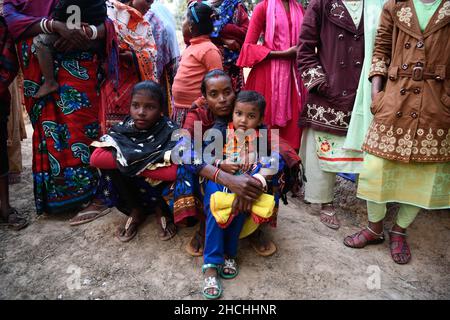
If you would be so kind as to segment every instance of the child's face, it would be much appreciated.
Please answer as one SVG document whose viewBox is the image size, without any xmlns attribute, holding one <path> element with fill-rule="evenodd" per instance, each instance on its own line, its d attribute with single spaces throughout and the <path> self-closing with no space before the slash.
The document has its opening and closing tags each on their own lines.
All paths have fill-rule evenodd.
<svg viewBox="0 0 450 320">
<path fill-rule="evenodd" d="M 137 10 L 143 15 L 144 15 L 147 13 L 151 6 L 154 1 L 155 0 L 132 0 L 131 2 L 131 6 Z"/>
<path fill-rule="evenodd" d="M 258 106 L 252 103 L 248 102 L 236 102 L 233 114 L 233 125 L 235 130 L 242 129 L 240 130 L 256 129 L 262 124 L 263 120 L 263 116 L 260 112 Z"/>
<path fill-rule="evenodd" d="M 150 96 L 144 91 L 139 91 L 134 94 L 132 98 L 130 110 L 130 114 L 135 124 L 136 129 L 141 130 L 145 130 L 149 129 L 155 125 L 158 120 L 162 117 L 162 112 L 160 102 Z"/>
<path fill-rule="evenodd" d="M 186 14 L 182 23 L 182 33 L 184 38 L 189 39 L 192 37 L 190 30 L 190 22 L 187 14 Z"/>
<path fill-rule="evenodd" d="M 215 117 L 228 117 L 231 115 L 235 98 L 235 94 L 233 89 L 229 78 L 222 76 L 210 78 L 206 83 L 206 100 L 208 104 L 208 108 L 211 110 Z"/>
</svg>

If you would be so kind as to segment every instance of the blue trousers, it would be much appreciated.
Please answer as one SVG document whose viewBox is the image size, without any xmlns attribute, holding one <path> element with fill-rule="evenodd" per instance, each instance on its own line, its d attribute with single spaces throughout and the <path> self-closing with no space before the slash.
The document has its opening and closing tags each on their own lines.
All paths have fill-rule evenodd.
<svg viewBox="0 0 450 320">
<path fill-rule="evenodd" d="M 239 236 L 246 218 L 246 214 L 238 214 L 227 228 L 224 229 L 219 226 L 211 212 L 210 207 L 210 199 L 212 194 L 218 191 L 224 192 L 224 186 L 209 181 L 206 187 L 204 199 L 204 206 L 206 217 L 206 226 L 204 254 L 204 264 L 223 264 L 225 255 L 232 258 L 236 257 L 238 248 Z"/>
</svg>

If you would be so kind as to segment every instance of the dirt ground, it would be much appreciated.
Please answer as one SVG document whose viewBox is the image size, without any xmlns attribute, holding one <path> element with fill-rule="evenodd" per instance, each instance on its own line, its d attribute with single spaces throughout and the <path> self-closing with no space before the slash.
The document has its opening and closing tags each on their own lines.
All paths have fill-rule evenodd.
<svg viewBox="0 0 450 320">
<path fill-rule="evenodd" d="M 240 273 L 237 279 L 224 282 L 224 299 L 450 299 L 450 211 L 421 212 L 409 231 L 409 239 L 413 256 L 411 263 L 404 266 L 395 265 L 390 257 L 387 242 L 381 245 L 358 250 L 347 248 L 342 243 L 343 237 L 366 225 L 366 213 L 364 202 L 355 198 L 355 186 L 350 182 L 338 180 L 336 192 L 336 204 L 340 204 L 341 229 L 335 232 L 321 224 L 317 215 L 312 208 L 295 199 L 280 209 L 278 228 L 270 231 L 279 251 L 272 257 L 264 258 L 257 255 L 246 240 L 242 240 L 239 253 Z M 21 183 L 11 187 L 12 203 L 19 211 L 28 215 L 32 222 L 29 227 L 19 232 L 0 229 L 0 299 L 202 299 L 200 292 L 203 279 L 201 272 L 202 259 L 189 257 L 183 250 L 194 228 L 181 229 L 176 237 L 165 243 L 158 239 L 155 218 L 150 217 L 135 239 L 127 244 L 120 243 L 113 235 L 116 229 L 126 218 L 117 210 L 91 223 L 77 227 L 70 227 L 67 221 L 72 216 L 35 217 L 31 171 L 31 138 L 23 143 L 25 169 Z M 393 215 L 391 213 L 386 228 L 390 227 Z"/>
</svg>

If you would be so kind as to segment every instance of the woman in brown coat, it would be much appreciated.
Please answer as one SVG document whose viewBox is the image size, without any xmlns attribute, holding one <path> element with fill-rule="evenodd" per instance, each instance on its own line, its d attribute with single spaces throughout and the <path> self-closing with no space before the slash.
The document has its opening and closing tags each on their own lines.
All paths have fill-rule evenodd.
<svg viewBox="0 0 450 320">
<path fill-rule="evenodd" d="M 389 0 L 384 7 L 376 39 L 371 72 L 373 102 L 371 108 L 374 118 L 367 135 L 363 149 L 368 152 L 360 178 L 358 192 L 359 197 L 367 200 L 369 224 L 367 228 L 344 239 L 344 245 L 355 248 L 361 248 L 368 244 L 380 243 L 384 240 L 383 225 L 387 202 L 397 202 L 401 204 L 395 225 L 390 232 L 390 246 L 392 258 L 396 263 L 403 264 L 410 262 L 411 254 L 406 239 L 406 229 L 414 220 L 420 209 L 441 209 L 450 208 L 450 44 L 448 40 L 450 32 L 450 0 Z"/>
<path fill-rule="evenodd" d="M 297 59 L 298 65 L 304 84 L 308 91 L 308 95 L 300 117 L 300 126 L 304 128 L 300 152 L 306 170 L 305 201 L 321 205 L 320 218 L 325 225 L 334 229 L 339 228 L 340 224 L 336 216 L 336 212 L 332 204 L 336 179 L 336 173 L 359 173 L 363 160 L 362 153 L 343 149 L 352 112 L 364 57 L 364 30 L 363 11 L 364 1 L 330 0 L 312 0 L 309 4 L 301 30 Z"/>
</svg>

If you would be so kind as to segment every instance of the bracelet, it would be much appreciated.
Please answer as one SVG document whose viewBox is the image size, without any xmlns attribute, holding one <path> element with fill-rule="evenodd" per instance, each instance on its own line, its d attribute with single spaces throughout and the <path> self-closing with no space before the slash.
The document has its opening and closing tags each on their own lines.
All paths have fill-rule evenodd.
<svg viewBox="0 0 450 320">
<path fill-rule="evenodd" d="M 214 183 L 217 183 L 217 179 L 219 174 L 221 171 L 221 170 L 219 167 L 215 172 L 213 178 Z"/>
<path fill-rule="evenodd" d="M 50 28 L 52 33 L 54 33 L 54 19 L 51 19 L 50 22 Z"/>
<path fill-rule="evenodd" d="M 46 23 L 48 22 L 48 19 L 44 18 L 40 21 L 40 27 L 43 33 L 48 34 L 52 33 L 47 29 Z"/>
<path fill-rule="evenodd" d="M 93 33 L 91 37 L 89 38 L 92 40 L 96 40 L 98 36 L 98 31 L 96 27 L 97 26 L 91 25 L 89 25 L 89 26 Z"/>
<path fill-rule="evenodd" d="M 267 192 L 267 183 L 266 179 L 260 174 L 258 173 L 252 176 L 257 179 L 262 183 L 264 193 L 265 192 Z"/>
<path fill-rule="evenodd" d="M 223 161 L 223 160 L 218 159 L 214 161 L 216 162 L 214 163 L 215 167 L 220 168 L 220 166 Z"/>
</svg>

